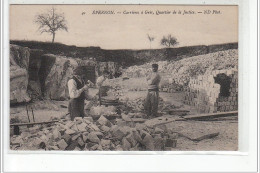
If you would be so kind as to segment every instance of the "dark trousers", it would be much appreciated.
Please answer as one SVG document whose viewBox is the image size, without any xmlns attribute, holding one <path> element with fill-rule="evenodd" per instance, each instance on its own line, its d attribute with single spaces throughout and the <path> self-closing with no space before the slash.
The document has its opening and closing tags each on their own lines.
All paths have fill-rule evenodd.
<svg viewBox="0 0 260 173">
<path fill-rule="evenodd" d="M 156 117 L 157 115 L 159 100 L 159 91 L 148 91 L 147 96 L 145 102 L 145 109 L 147 116 L 152 116 Z"/>
<path fill-rule="evenodd" d="M 85 116 L 84 109 L 84 99 L 71 99 L 69 102 L 68 110 L 70 114 L 71 120 L 73 121 L 75 117 L 83 117 Z"/>
</svg>

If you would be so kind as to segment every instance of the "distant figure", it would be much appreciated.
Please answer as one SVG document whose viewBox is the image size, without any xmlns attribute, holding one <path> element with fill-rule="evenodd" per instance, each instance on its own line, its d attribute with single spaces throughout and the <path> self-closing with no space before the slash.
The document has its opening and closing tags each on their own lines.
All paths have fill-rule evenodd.
<svg viewBox="0 0 260 173">
<path fill-rule="evenodd" d="M 145 102 L 145 110 L 148 117 L 151 116 L 156 117 L 157 115 L 159 100 L 159 85 L 161 78 L 158 72 L 158 64 L 152 64 L 152 72 L 147 78 L 148 87 L 148 91 L 147 96 Z"/>
<path fill-rule="evenodd" d="M 103 75 L 99 76 L 96 81 L 96 84 L 97 88 L 100 88 L 103 84 L 106 79 L 108 79 L 110 74 L 109 71 L 105 70 L 104 69 Z"/>
<path fill-rule="evenodd" d="M 83 117 L 85 116 L 84 109 L 84 102 L 86 98 L 86 95 L 88 91 L 90 84 L 85 84 L 84 79 L 85 76 L 84 71 L 84 67 L 82 66 L 80 66 L 76 68 L 73 73 L 74 73 L 73 77 L 68 81 L 68 87 L 69 95 L 70 99 L 68 109 L 70 114 L 71 120 L 74 120 L 75 117 Z"/>
<path fill-rule="evenodd" d="M 106 88 L 103 87 L 103 83 L 107 80 L 105 79 L 108 79 L 110 74 L 109 71 L 105 70 L 103 73 L 103 75 L 99 76 L 96 81 L 96 86 L 99 90 L 99 101 L 101 105 L 101 98 L 106 91 Z"/>
</svg>

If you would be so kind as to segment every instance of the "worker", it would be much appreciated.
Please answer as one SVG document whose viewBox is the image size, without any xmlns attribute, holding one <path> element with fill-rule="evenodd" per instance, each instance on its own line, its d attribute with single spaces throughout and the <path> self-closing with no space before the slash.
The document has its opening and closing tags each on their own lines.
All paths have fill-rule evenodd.
<svg viewBox="0 0 260 173">
<path fill-rule="evenodd" d="M 90 85 L 89 80 L 86 84 L 84 81 L 85 76 L 84 71 L 85 71 L 83 66 L 80 66 L 76 68 L 73 73 L 74 73 L 73 77 L 68 81 L 68 87 L 69 95 L 70 99 L 68 109 L 70 114 L 71 120 L 74 120 L 75 117 L 83 117 L 85 116 L 84 109 L 84 101 L 85 101 L 88 90 L 91 84 Z"/>
<path fill-rule="evenodd" d="M 99 76 L 96 81 L 96 87 L 98 88 L 99 92 L 98 94 L 99 98 L 99 103 L 101 106 L 101 98 L 103 95 L 104 97 L 107 90 L 107 88 L 103 87 L 104 82 L 108 79 L 110 74 L 109 71 L 105 70 L 103 71 L 103 75 Z"/>
<path fill-rule="evenodd" d="M 159 100 L 159 85 L 161 78 L 158 72 L 158 64 L 152 64 L 152 72 L 151 74 L 147 76 L 148 90 L 147 96 L 145 102 L 145 110 L 148 117 L 152 116 L 154 117 L 158 116 L 157 115 Z"/>
</svg>

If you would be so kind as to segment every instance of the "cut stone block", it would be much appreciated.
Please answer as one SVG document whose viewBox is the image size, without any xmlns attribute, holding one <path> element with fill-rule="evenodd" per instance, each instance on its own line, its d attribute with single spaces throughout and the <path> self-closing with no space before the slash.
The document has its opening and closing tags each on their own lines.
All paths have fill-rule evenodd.
<svg viewBox="0 0 260 173">
<path fill-rule="evenodd" d="M 88 137 L 88 140 L 95 143 L 99 143 L 100 141 L 100 140 L 96 134 L 97 133 L 92 132 L 90 134 L 89 132 L 87 139 Z"/>
<path fill-rule="evenodd" d="M 122 147 L 124 151 L 129 151 L 131 147 L 131 145 L 126 138 L 123 138 L 122 143 Z"/>
<path fill-rule="evenodd" d="M 70 151 L 73 150 L 78 146 L 78 142 L 75 140 L 76 141 L 72 141 L 70 145 L 65 149 Z"/>
<path fill-rule="evenodd" d="M 71 140 L 72 138 L 72 142 L 73 141 L 77 139 L 80 135 L 81 134 L 77 134 L 73 136 L 72 136 Z"/>
<path fill-rule="evenodd" d="M 87 124 L 83 122 L 84 123 L 78 124 L 77 123 L 77 127 L 80 132 L 86 132 L 87 131 L 86 126 L 87 128 Z"/>
<path fill-rule="evenodd" d="M 137 140 L 136 142 L 134 135 L 133 134 L 133 132 L 131 133 L 130 134 L 126 136 L 126 138 L 131 145 L 131 147 L 133 147 L 137 144 Z"/>
<path fill-rule="evenodd" d="M 111 142 L 111 140 L 106 140 L 102 139 L 100 143 L 102 146 L 110 146 Z"/>
<path fill-rule="evenodd" d="M 81 147 L 85 145 L 85 144 L 82 138 L 80 136 L 77 140 L 78 143 Z"/>
<path fill-rule="evenodd" d="M 84 117 L 83 120 L 86 121 L 84 122 L 88 124 L 93 123 L 93 118 L 91 117 Z"/>
<path fill-rule="evenodd" d="M 100 117 L 97 121 L 96 123 L 99 125 L 104 125 L 110 127 L 111 127 L 111 123 L 108 119 L 103 116 L 100 116 Z"/>
<path fill-rule="evenodd" d="M 67 134 L 65 134 L 60 138 L 64 139 L 67 144 L 69 144 L 71 141 L 71 136 Z"/>
<path fill-rule="evenodd" d="M 109 130 L 111 129 L 107 126 L 101 126 L 100 129 L 105 132 L 111 131 Z"/>
<path fill-rule="evenodd" d="M 68 146 L 64 139 L 62 139 L 57 143 L 58 147 L 62 150 L 66 150 L 64 149 Z"/>
<path fill-rule="evenodd" d="M 76 133 L 76 131 L 69 129 L 68 128 L 65 132 L 65 134 L 71 135 Z"/>
<path fill-rule="evenodd" d="M 61 138 L 61 135 L 59 131 L 57 130 L 59 129 L 55 129 L 53 132 L 53 136 L 54 140 L 57 140 Z"/>
</svg>

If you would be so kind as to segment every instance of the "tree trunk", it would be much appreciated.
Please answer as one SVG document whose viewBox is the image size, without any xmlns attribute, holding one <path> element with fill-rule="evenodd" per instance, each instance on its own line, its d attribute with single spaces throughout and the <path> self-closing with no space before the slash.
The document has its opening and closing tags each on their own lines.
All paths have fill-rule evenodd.
<svg viewBox="0 0 260 173">
<path fill-rule="evenodd" d="M 55 36 L 55 32 L 54 34 L 53 32 L 52 43 L 54 43 Z"/>
</svg>

